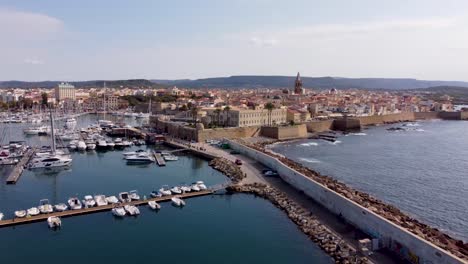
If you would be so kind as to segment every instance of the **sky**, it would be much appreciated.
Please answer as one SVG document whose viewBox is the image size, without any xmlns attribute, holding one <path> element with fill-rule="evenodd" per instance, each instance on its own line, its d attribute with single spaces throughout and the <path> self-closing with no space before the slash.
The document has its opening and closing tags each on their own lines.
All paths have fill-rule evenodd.
<svg viewBox="0 0 468 264">
<path fill-rule="evenodd" d="M 52 0 L 0 0 L 0 80 L 40 81 L 45 80 L 77 81 L 82 80 L 143 78 L 150 79 L 191 79 L 237 75 L 295 75 L 298 71 L 304 76 L 414 78 L 430 80 L 453 80 L 468 81 L 468 1 L 464 0 L 279 0 L 174 0 L 170 1 L 148 0 L 129 1 L 111 0 L 86 0 L 74 1 Z"/>
</svg>

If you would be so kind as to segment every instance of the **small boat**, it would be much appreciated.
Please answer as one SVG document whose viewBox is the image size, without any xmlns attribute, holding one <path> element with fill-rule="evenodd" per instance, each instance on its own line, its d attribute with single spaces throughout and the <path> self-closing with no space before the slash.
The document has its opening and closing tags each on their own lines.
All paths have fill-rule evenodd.
<svg viewBox="0 0 468 264">
<path fill-rule="evenodd" d="M 76 144 L 78 150 L 82 151 L 86 150 L 87 146 L 85 142 L 80 140 L 80 141 L 77 142 L 77 146 Z"/>
<path fill-rule="evenodd" d="M 77 148 L 76 144 L 70 143 L 67 147 L 71 150 L 76 150 Z"/>
<path fill-rule="evenodd" d="M 200 190 L 206 190 L 207 188 L 203 181 L 197 181 L 196 183 Z"/>
<path fill-rule="evenodd" d="M 78 210 L 82 208 L 82 205 L 79 199 L 75 197 L 73 197 L 69 199 L 68 202 L 69 205 L 72 210 Z"/>
<path fill-rule="evenodd" d="M 139 150 L 127 152 L 123 153 L 123 155 L 124 157 L 133 156 L 140 154 L 148 154 L 149 156 L 149 153 L 144 150 L 140 149 Z"/>
<path fill-rule="evenodd" d="M 126 212 L 124 208 L 122 207 L 114 207 L 112 210 L 113 215 L 115 216 L 122 217 L 126 215 Z"/>
<path fill-rule="evenodd" d="M 182 193 L 182 189 L 181 191 L 180 187 L 176 186 L 170 189 L 170 191 L 174 194 L 180 194 Z"/>
<path fill-rule="evenodd" d="M 89 140 L 85 142 L 86 144 L 86 149 L 88 150 L 92 150 L 96 149 L 96 144 L 92 141 Z"/>
<path fill-rule="evenodd" d="M 96 144 L 96 148 L 99 149 L 106 149 L 108 148 L 107 143 L 105 140 L 98 140 Z"/>
<path fill-rule="evenodd" d="M 150 155 L 146 153 L 144 154 L 140 153 L 140 154 L 130 156 L 126 156 L 125 159 L 128 163 L 151 163 L 155 161 L 155 159 Z"/>
<path fill-rule="evenodd" d="M 115 143 L 109 140 L 110 141 L 106 141 L 107 146 L 109 149 L 113 149 L 115 147 Z"/>
<path fill-rule="evenodd" d="M 63 203 L 60 203 L 54 206 L 56 211 L 63 212 L 61 211 L 66 211 L 68 209 L 67 205 Z"/>
<path fill-rule="evenodd" d="M 20 211 L 15 211 L 15 217 L 20 218 L 22 218 L 26 216 L 27 215 L 27 211 L 25 210 L 18 210 Z"/>
<path fill-rule="evenodd" d="M 200 190 L 199 186 L 195 183 L 196 184 L 192 184 L 191 189 L 192 191 L 196 192 L 200 191 Z"/>
<path fill-rule="evenodd" d="M 51 213 L 53 212 L 53 208 L 50 204 L 48 199 L 43 199 L 41 200 L 40 201 L 40 205 L 38 207 L 39 211 L 44 214 Z"/>
<path fill-rule="evenodd" d="M 161 207 L 157 202 L 153 201 L 149 201 L 148 204 L 151 209 L 155 210 L 159 210 Z"/>
<path fill-rule="evenodd" d="M 47 221 L 49 228 L 60 228 L 61 226 L 61 219 L 59 217 L 55 216 L 52 216 L 47 218 Z"/>
<path fill-rule="evenodd" d="M 35 216 L 40 214 L 40 210 L 36 207 L 31 207 L 33 208 L 29 208 L 27 211 L 27 214 L 31 216 Z"/>
<path fill-rule="evenodd" d="M 106 199 L 105 195 L 95 195 L 94 198 L 95 202 L 96 200 L 96 205 L 99 206 L 103 206 L 108 205 L 108 201 Z"/>
<path fill-rule="evenodd" d="M 181 198 L 177 197 L 172 197 L 171 200 L 173 205 L 179 207 L 185 206 L 185 203 Z"/>
<path fill-rule="evenodd" d="M 163 157 L 165 161 L 177 161 L 178 159 L 178 157 L 174 155 L 164 155 Z"/>
<path fill-rule="evenodd" d="M 126 147 L 130 147 L 132 144 L 132 142 L 125 140 L 123 140 L 122 143 L 123 146 Z"/>
<path fill-rule="evenodd" d="M 115 148 L 122 148 L 124 147 L 123 142 L 121 138 L 117 138 L 114 140 Z"/>
<path fill-rule="evenodd" d="M 186 186 L 182 186 L 179 188 L 183 191 L 181 192 L 187 193 L 185 192 L 190 192 L 191 191 L 191 187 Z"/>
<path fill-rule="evenodd" d="M 140 213 L 139 209 L 135 206 L 131 205 L 125 205 L 124 208 L 126 212 L 130 215 L 134 216 L 135 215 L 139 215 Z"/>
<path fill-rule="evenodd" d="M 155 198 L 162 197 L 162 193 L 158 191 L 152 191 L 150 194 L 151 197 Z"/>
<path fill-rule="evenodd" d="M 159 193 L 163 196 L 167 196 L 172 194 L 171 190 L 167 189 L 163 187 L 159 189 Z"/>
<path fill-rule="evenodd" d="M 87 207 L 94 207 L 96 204 L 96 202 L 91 195 L 86 195 L 85 197 L 84 195 L 84 200 L 82 201 L 86 208 Z"/>
<path fill-rule="evenodd" d="M 0 212 L 0 221 L 3 220 L 4 214 Z"/>
<path fill-rule="evenodd" d="M 124 203 L 125 202 L 131 202 L 131 198 L 129 197 L 129 193 L 127 192 L 123 192 L 119 193 L 119 200 Z"/>
<path fill-rule="evenodd" d="M 118 198 L 115 196 L 108 196 L 110 197 L 106 197 L 106 201 L 111 204 L 115 204 L 119 202 Z"/>
<path fill-rule="evenodd" d="M 140 197 L 137 192 L 136 190 L 133 190 L 129 192 L 129 196 L 131 200 L 139 200 L 140 198 Z"/>
</svg>

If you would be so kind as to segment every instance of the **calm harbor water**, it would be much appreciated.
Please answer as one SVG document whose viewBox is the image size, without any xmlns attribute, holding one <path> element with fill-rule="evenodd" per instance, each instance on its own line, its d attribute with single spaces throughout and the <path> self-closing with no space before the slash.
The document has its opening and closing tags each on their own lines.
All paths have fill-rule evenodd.
<svg viewBox="0 0 468 264">
<path fill-rule="evenodd" d="M 176 208 L 165 202 L 158 213 L 141 206 L 141 216 L 117 219 L 107 212 L 61 219 L 64 227 L 58 231 L 49 230 L 44 222 L 0 229 L 0 250 L 3 262 L 31 262 L 40 259 L 52 263 L 130 263 L 165 262 L 178 263 L 188 261 L 194 263 L 332 263 L 331 259 L 303 234 L 287 217 L 284 213 L 265 200 L 248 195 L 238 194 L 234 195 L 214 195 L 188 199 L 185 208 Z M 6 175 L 0 176 L 0 210 L 10 219 L 15 210 L 37 206 L 40 199 L 47 198 L 54 204 L 67 201 L 68 197 L 95 194 L 115 195 L 123 191 L 138 190 L 142 196 L 164 185 L 172 186 L 202 180 L 209 186 L 227 181 L 225 176 L 209 167 L 207 161 L 187 154 L 177 153 L 179 161 L 168 162 L 166 168 L 155 165 L 128 166 L 122 158 L 122 151 L 94 152 L 72 153 L 73 165 L 68 171 L 62 169 L 26 171 L 16 185 L 4 185 Z M 26 140 L 31 143 L 48 144 L 49 137 L 31 137 Z M 79 118 L 78 123 L 84 125 L 95 121 L 94 115 Z M 22 140 L 22 133 L 16 125 L 13 139 Z"/>
<path fill-rule="evenodd" d="M 389 126 L 375 127 L 365 130 L 361 133 L 354 133 L 339 137 L 335 143 L 322 140 L 303 140 L 274 145 L 272 149 L 326 175 L 332 176 L 341 181 L 355 188 L 371 194 L 387 202 L 396 206 L 410 215 L 468 242 L 468 170 L 468 122 L 460 121 L 446 121 L 436 120 L 415 123 L 391 125 L 395 127 L 404 127 L 406 131 L 388 131 Z"/>
</svg>

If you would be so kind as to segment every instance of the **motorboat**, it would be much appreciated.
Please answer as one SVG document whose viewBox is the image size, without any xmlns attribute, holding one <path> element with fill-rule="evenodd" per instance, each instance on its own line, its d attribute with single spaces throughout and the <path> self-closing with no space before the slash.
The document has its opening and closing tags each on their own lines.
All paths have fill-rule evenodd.
<svg viewBox="0 0 468 264">
<path fill-rule="evenodd" d="M 108 205 L 109 202 L 106 200 L 106 196 L 104 195 L 95 195 L 94 198 L 95 202 L 96 200 L 96 205 L 99 206 L 103 206 Z"/>
<path fill-rule="evenodd" d="M 140 213 L 139 209 L 136 206 L 132 205 L 125 205 L 124 208 L 126 212 L 130 215 L 135 216 L 135 215 L 139 215 Z"/>
<path fill-rule="evenodd" d="M 158 191 L 152 191 L 150 194 L 151 197 L 156 198 L 164 196 L 161 194 L 163 193 L 161 193 Z"/>
<path fill-rule="evenodd" d="M 139 200 L 140 198 L 140 197 L 137 192 L 136 190 L 133 190 L 129 192 L 129 196 L 131 200 Z"/>
<path fill-rule="evenodd" d="M 67 147 L 71 150 L 76 150 L 77 148 L 77 147 L 76 143 L 74 143 L 70 142 Z"/>
<path fill-rule="evenodd" d="M 126 215 L 126 210 L 122 207 L 114 207 L 112 210 L 113 215 L 118 217 L 122 217 Z"/>
<path fill-rule="evenodd" d="M 43 132 L 47 132 L 47 127 L 45 126 L 41 126 L 39 127 L 33 127 L 24 129 L 23 131 L 25 135 L 39 135 L 39 133 Z"/>
<path fill-rule="evenodd" d="M 33 208 L 29 208 L 27 211 L 27 214 L 31 216 L 35 216 L 40 214 L 40 210 L 36 207 L 31 207 Z"/>
<path fill-rule="evenodd" d="M 177 186 L 174 187 L 169 190 L 174 194 L 181 194 L 182 192 L 181 188 Z"/>
<path fill-rule="evenodd" d="M 123 142 L 121 138 L 117 138 L 114 140 L 115 148 L 119 148 L 120 149 L 124 147 Z"/>
<path fill-rule="evenodd" d="M 101 139 L 97 141 L 96 146 L 97 149 L 106 149 L 108 148 L 107 143 L 105 140 Z"/>
<path fill-rule="evenodd" d="M 55 154 L 56 155 L 52 155 L 43 157 L 34 158 L 30 164 L 29 163 L 29 168 L 33 169 L 36 168 L 40 168 L 59 167 L 68 166 L 72 164 L 72 159 L 68 156 L 59 155 Z"/>
<path fill-rule="evenodd" d="M 87 146 L 85 142 L 80 140 L 80 141 L 77 142 L 77 146 L 76 144 L 78 150 L 82 151 L 86 150 Z"/>
<path fill-rule="evenodd" d="M 46 157 L 52 156 L 55 155 L 59 155 L 64 156 L 62 155 L 67 155 L 67 154 L 64 150 L 60 149 L 59 150 L 55 150 L 55 154 L 53 153 L 51 149 L 47 148 L 42 148 L 42 149 L 35 153 L 34 156 L 35 158 Z"/>
<path fill-rule="evenodd" d="M 114 123 L 112 121 L 108 120 L 99 120 L 98 123 L 100 127 L 110 127 L 114 126 Z"/>
<path fill-rule="evenodd" d="M 107 146 L 109 149 L 113 149 L 115 147 L 115 143 L 109 140 L 107 141 L 106 142 Z"/>
<path fill-rule="evenodd" d="M 201 191 L 200 190 L 200 189 L 198 185 L 196 184 L 192 184 L 191 186 L 191 190 L 195 192 Z"/>
<path fill-rule="evenodd" d="M 129 163 L 151 163 L 155 161 L 155 159 L 150 155 L 146 153 L 144 154 L 141 153 L 139 154 L 125 157 L 125 160 Z"/>
<path fill-rule="evenodd" d="M 131 198 L 129 197 L 129 193 L 127 192 L 123 192 L 119 193 L 119 200 L 124 203 L 127 202 L 131 202 Z"/>
<path fill-rule="evenodd" d="M 96 202 L 91 195 L 86 195 L 85 197 L 84 195 L 84 200 L 82 202 L 85 206 L 86 208 L 93 207 L 96 205 Z"/>
<path fill-rule="evenodd" d="M 206 190 L 207 188 L 203 181 L 197 181 L 196 184 L 199 188 L 201 190 Z"/>
<path fill-rule="evenodd" d="M 157 202 L 153 201 L 149 201 L 148 204 L 151 209 L 155 210 L 159 210 L 161 207 Z"/>
<path fill-rule="evenodd" d="M 178 157 L 174 155 L 164 155 L 163 157 L 165 161 L 177 161 L 178 159 Z"/>
<path fill-rule="evenodd" d="M 51 204 L 50 204 L 48 199 L 44 199 L 40 200 L 40 205 L 38 207 L 39 211 L 44 214 L 51 213 L 53 212 L 53 208 Z"/>
<path fill-rule="evenodd" d="M 51 216 L 47 218 L 47 221 L 49 228 L 60 228 L 62 223 L 60 218 L 56 216 Z"/>
<path fill-rule="evenodd" d="M 73 198 L 69 198 L 68 201 L 69 207 L 73 210 L 78 210 L 82 208 L 82 205 L 79 199 L 75 197 L 71 197 Z"/>
<path fill-rule="evenodd" d="M 172 197 L 171 200 L 173 205 L 179 207 L 185 206 L 185 203 L 181 198 L 177 197 Z"/>
<path fill-rule="evenodd" d="M 187 193 L 185 192 L 190 192 L 191 191 L 191 187 L 186 186 L 182 186 L 179 188 L 183 191 L 181 192 Z"/>
<path fill-rule="evenodd" d="M 145 154 L 149 155 L 149 153 L 144 150 L 140 149 L 139 150 L 127 152 L 123 153 L 123 155 L 124 157 L 133 156 L 141 154 Z"/>
<path fill-rule="evenodd" d="M 171 190 L 170 190 L 166 188 L 163 187 L 159 189 L 159 193 L 163 196 L 167 196 L 172 194 Z"/>
<path fill-rule="evenodd" d="M 108 196 L 110 197 L 106 197 L 106 201 L 111 204 L 115 204 L 119 202 L 118 198 L 115 196 Z"/>
<path fill-rule="evenodd" d="M 95 143 L 91 141 L 84 142 L 86 143 L 86 149 L 88 150 L 92 150 L 96 149 L 96 145 Z"/>
<path fill-rule="evenodd" d="M 66 211 L 68 209 L 67 205 L 63 203 L 60 203 L 54 206 L 56 211 L 63 212 L 61 211 Z"/>
<path fill-rule="evenodd" d="M 123 140 L 122 143 L 123 146 L 126 147 L 130 147 L 133 143 L 127 140 Z"/>
<path fill-rule="evenodd" d="M 26 216 L 27 215 L 27 211 L 25 210 L 17 210 L 19 211 L 15 211 L 15 217 L 20 218 L 22 218 Z"/>
<path fill-rule="evenodd" d="M 0 212 L 0 221 L 3 220 L 4 216 L 4 214 Z"/>
</svg>

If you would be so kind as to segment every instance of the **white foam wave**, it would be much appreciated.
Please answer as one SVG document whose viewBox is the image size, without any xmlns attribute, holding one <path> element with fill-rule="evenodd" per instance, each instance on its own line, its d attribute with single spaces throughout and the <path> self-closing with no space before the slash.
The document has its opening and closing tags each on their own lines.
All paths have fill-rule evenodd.
<svg viewBox="0 0 468 264">
<path fill-rule="evenodd" d="M 361 133 L 351 133 L 351 135 L 360 136 L 365 136 L 368 134 L 364 133 L 360 132 Z"/>
<path fill-rule="evenodd" d="M 412 127 L 416 127 L 421 126 L 419 123 L 406 123 L 402 126 Z"/>
<path fill-rule="evenodd" d="M 318 146 L 318 143 L 314 142 L 308 142 L 310 143 L 305 143 L 299 144 L 302 146 Z"/>
<path fill-rule="evenodd" d="M 321 161 L 316 159 L 310 158 L 300 158 L 300 160 L 308 163 L 320 163 Z"/>
<path fill-rule="evenodd" d="M 337 140 L 333 142 L 329 142 L 330 144 L 335 145 L 342 143 L 342 141 Z"/>
</svg>

